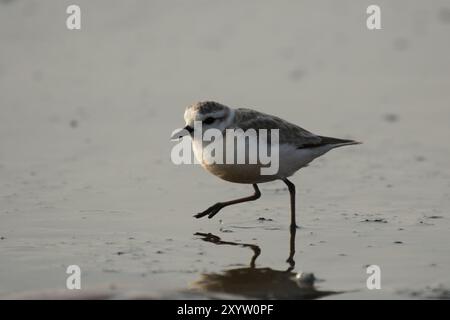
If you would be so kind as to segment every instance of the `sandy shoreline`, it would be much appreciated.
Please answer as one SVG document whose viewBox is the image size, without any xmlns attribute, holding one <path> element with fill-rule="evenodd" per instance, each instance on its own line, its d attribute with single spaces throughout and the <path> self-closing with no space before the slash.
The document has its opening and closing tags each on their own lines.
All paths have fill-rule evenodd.
<svg viewBox="0 0 450 320">
<path fill-rule="evenodd" d="M 289 197 L 282 183 L 261 184 L 262 198 L 253 203 L 227 208 L 213 219 L 197 220 L 191 216 L 217 202 L 251 193 L 251 186 L 224 183 L 196 166 L 174 166 L 170 160 L 170 132 L 181 126 L 184 107 L 196 100 L 213 99 L 237 107 L 251 107 L 280 116 L 319 134 L 362 140 L 364 145 L 330 152 L 293 177 L 298 189 L 298 223 L 294 273 L 314 273 L 316 291 L 344 293 L 325 295 L 322 299 L 380 299 L 449 298 L 450 178 L 448 135 L 450 56 L 448 2 L 382 1 L 384 30 L 372 33 L 364 27 L 366 1 L 343 1 L 340 7 L 332 1 L 272 4 L 268 2 L 178 4 L 174 8 L 162 1 L 133 1 L 133 5 L 113 3 L 105 11 L 103 2 L 78 1 L 84 13 L 83 28 L 78 33 L 65 29 L 65 3 L 10 1 L 0 3 L 0 183 L 0 297 L 31 297 L 76 295 L 106 298 L 132 296 L 190 298 L 192 285 L 211 277 L 216 281 L 240 268 L 248 270 L 253 254 L 251 247 L 211 243 L 194 234 L 213 234 L 223 241 L 256 246 L 261 250 L 254 267 L 273 271 L 274 278 L 289 267 Z M 82 293 L 65 292 L 66 268 L 74 263 L 82 269 Z M 382 290 L 366 289 L 366 265 L 379 264 L 382 274 Z"/>
</svg>

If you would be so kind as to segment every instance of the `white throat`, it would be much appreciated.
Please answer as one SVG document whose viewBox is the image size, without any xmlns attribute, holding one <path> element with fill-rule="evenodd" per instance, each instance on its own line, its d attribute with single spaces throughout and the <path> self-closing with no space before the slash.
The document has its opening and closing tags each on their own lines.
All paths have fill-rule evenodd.
<svg viewBox="0 0 450 320">
<path fill-rule="evenodd" d="M 194 154 L 197 159 L 199 163 L 203 164 L 204 157 L 203 152 L 203 148 L 212 142 L 208 141 L 204 141 L 203 139 L 203 135 L 201 134 L 195 134 L 195 131 L 192 137 L 192 143 Z M 225 130 L 228 128 L 233 127 L 233 125 L 235 118 L 235 110 L 231 108 L 230 107 L 230 111 L 228 115 L 223 121 L 221 125 L 221 127 L 216 129 L 222 130 L 223 138 L 225 138 Z"/>
</svg>

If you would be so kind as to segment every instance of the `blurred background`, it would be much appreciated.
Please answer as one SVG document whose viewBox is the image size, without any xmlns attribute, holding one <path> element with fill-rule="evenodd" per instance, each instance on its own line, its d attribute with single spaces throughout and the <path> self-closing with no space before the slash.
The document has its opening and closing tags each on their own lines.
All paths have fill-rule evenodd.
<svg viewBox="0 0 450 320">
<path fill-rule="evenodd" d="M 446 1 L 257 1 L 62 1 L 0 0 L 0 294 L 65 289 L 66 267 L 75 263 L 83 269 L 82 288 L 128 288 L 154 294 L 183 288 L 206 272 L 221 272 L 233 266 L 249 264 L 251 252 L 244 248 L 219 246 L 196 239 L 194 232 L 212 232 L 227 240 L 257 244 L 262 252 L 256 265 L 282 270 L 288 254 L 288 194 L 281 183 L 262 185 L 263 198 L 257 202 L 229 208 L 212 220 L 195 220 L 191 216 L 217 202 L 252 192 L 250 187 L 223 182 L 194 165 L 174 166 L 170 160 L 170 132 L 184 125 L 183 108 L 198 100 L 215 100 L 233 107 L 249 107 L 281 117 L 318 134 L 364 141 L 363 145 L 330 152 L 294 177 L 298 192 L 298 220 L 302 227 L 297 234 L 297 271 L 307 270 L 323 280 L 321 287 L 334 290 L 358 290 L 339 297 L 442 297 L 448 290 L 450 195 L 450 126 L 450 3 Z M 383 276 L 383 290 L 369 291 L 365 288 L 366 264 L 380 264 Z M 66 29 L 67 7 L 73 3 L 81 7 L 81 30 Z M 380 5 L 382 30 L 368 30 L 366 8 L 372 4 Z"/>
</svg>

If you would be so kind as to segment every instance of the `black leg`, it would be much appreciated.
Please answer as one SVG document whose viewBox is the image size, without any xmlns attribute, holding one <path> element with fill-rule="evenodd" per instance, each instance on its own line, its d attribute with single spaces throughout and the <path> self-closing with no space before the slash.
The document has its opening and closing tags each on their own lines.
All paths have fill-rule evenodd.
<svg viewBox="0 0 450 320">
<path fill-rule="evenodd" d="M 291 223 L 290 227 L 291 229 L 295 229 L 297 228 L 296 221 L 295 202 L 295 185 L 286 178 L 284 178 L 283 181 L 288 187 L 290 195 L 290 199 L 291 215 Z"/>
<path fill-rule="evenodd" d="M 286 178 L 282 180 L 288 187 L 290 195 L 291 218 L 290 231 L 290 254 L 287 260 L 287 261 L 290 265 L 289 271 L 293 269 L 295 265 L 295 262 L 293 258 L 295 253 L 295 243 L 296 229 L 298 228 L 296 224 L 295 200 L 295 185 Z"/>
<path fill-rule="evenodd" d="M 204 211 L 195 215 L 194 216 L 194 217 L 199 218 L 203 217 L 207 215 L 208 215 L 208 219 L 213 217 L 223 208 L 230 205 L 251 201 L 253 201 L 259 199 L 261 195 L 261 193 L 257 185 L 258 184 L 253 184 L 253 187 L 255 191 L 255 193 L 251 196 L 238 199 L 225 202 L 219 202 L 210 207 Z"/>
<path fill-rule="evenodd" d="M 295 262 L 294 258 L 295 252 L 295 242 L 296 232 L 296 228 L 291 226 L 290 231 L 290 247 L 289 256 L 287 260 L 285 261 L 289 264 L 289 268 L 287 270 L 288 272 L 293 270 L 295 266 Z"/>
</svg>

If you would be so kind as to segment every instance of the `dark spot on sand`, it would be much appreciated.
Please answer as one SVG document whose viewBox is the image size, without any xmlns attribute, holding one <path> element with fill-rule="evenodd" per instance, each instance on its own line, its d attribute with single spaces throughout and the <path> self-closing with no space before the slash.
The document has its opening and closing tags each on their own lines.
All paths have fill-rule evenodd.
<svg viewBox="0 0 450 320">
<path fill-rule="evenodd" d="M 398 122 L 399 120 L 399 116 L 396 114 L 390 113 L 383 115 L 383 119 L 387 122 L 392 123 Z"/>
<path fill-rule="evenodd" d="M 425 161 L 427 159 L 423 156 L 416 156 L 415 159 L 416 161 L 421 162 Z"/>
<path fill-rule="evenodd" d="M 103 272 L 108 273 L 118 273 L 118 271 L 114 269 L 108 269 L 106 268 L 102 270 Z"/>
<path fill-rule="evenodd" d="M 426 217 L 429 219 L 442 219 L 443 217 L 444 216 L 435 215 L 433 215 L 431 216 Z"/>
<path fill-rule="evenodd" d="M 0 240 L 5 240 L 7 238 L 3 236 L 2 237 L 1 235 Z"/>
<path fill-rule="evenodd" d="M 260 217 L 256 220 L 263 222 L 266 221 L 273 221 L 273 219 L 269 218 Z"/>
<path fill-rule="evenodd" d="M 394 49 L 398 51 L 404 51 L 408 49 L 409 47 L 409 43 L 408 39 L 407 39 L 403 37 L 399 37 L 395 39 L 394 38 L 393 45 Z"/>
<path fill-rule="evenodd" d="M 77 128 L 78 126 L 78 121 L 76 120 L 71 120 L 70 123 L 69 122 L 71 128 Z"/>
<path fill-rule="evenodd" d="M 304 69 L 300 68 L 296 68 L 290 72 L 289 77 L 293 82 L 297 82 L 304 78 L 306 76 L 306 72 Z"/>
<path fill-rule="evenodd" d="M 123 255 L 125 253 L 121 251 L 119 251 L 115 254 L 119 255 Z"/>
<path fill-rule="evenodd" d="M 392 243 L 397 244 L 403 244 L 403 242 L 401 241 L 395 241 Z"/>
<path fill-rule="evenodd" d="M 363 222 L 370 222 L 383 223 L 387 223 L 387 220 L 382 218 L 376 218 L 374 219 L 367 219 L 360 221 Z"/>
<path fill-rule="evenodd" d="M 165 251 L 159 250 L 155 252 L 158 254 L 163 254 L 164 252 Z"/>
</svg>

